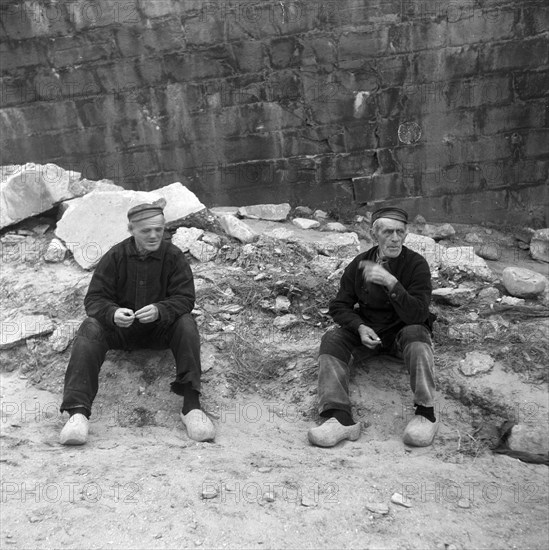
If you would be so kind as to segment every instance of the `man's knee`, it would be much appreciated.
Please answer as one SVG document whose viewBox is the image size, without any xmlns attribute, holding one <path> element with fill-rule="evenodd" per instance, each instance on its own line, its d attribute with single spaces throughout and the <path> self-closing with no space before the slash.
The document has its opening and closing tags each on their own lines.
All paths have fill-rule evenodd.
<svg viewBox="0 0 549 550">
<path fill-rule="evenodd" d="M 402 329 L 399 335 L 400 345 L 403 351 L 407 346 L 418 343 L 423 345 L 418 347 L 422 348 L 426 345 L 432 348 L 432 340 L 428 329 L 422 325 L 408 325 Z"/>
<path fill-rule="evenodd" d="M 185 336 L 190 337 L 198 335 L 198 329 L 195 321 L 191 314 L 184 314 L 178 318 L 175 322 L 175 332 L 184 334 Z"/>
<path fill-rule="evenodd" d="M 105 337 L 105 330 L 101 323 L 96 319 L 91 317 L 87 317 L 80 326 L 77 332 L 77 336 L 81 336 L 94 341 L 102 341 Z"/>
</svg>

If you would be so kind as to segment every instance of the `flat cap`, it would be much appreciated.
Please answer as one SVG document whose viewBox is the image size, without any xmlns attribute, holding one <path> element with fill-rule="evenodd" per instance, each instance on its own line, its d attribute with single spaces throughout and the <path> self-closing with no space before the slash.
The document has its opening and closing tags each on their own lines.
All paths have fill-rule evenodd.
<svg viewBox="0 0 549 550">
<path fill-rule="evenodd" d="M 151 203 L 145 203 L 134 206 L 128 210 L 127 216 L 129 221 L 141 221 L 158 215 L 163 214 L 163 210 L 166 205 L 166 201 L 163 197 Z"/>
<path fill-rule="evenodd" d="M 385 207 L 377 210 L 372 213 L 371 220 L 372 225 L 378 218 L 387 218 L 395 220 L 400 221 L 406 224 L 408 223 L 408 215 L 406 211 L 402 209 L 395 207 Z"/>
</svg>

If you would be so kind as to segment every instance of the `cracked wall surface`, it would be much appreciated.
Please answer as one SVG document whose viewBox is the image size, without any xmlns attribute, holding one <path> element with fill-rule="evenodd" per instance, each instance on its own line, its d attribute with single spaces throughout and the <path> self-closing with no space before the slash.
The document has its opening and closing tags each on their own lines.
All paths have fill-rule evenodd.
<svg viewBox="0 0 549 550">
<path fill-rule="evenodd" d="M 77 170 L 90 179 L 109 178 L 129 189 L 152 189 L 181 180 L 210 206 L 285 201 L 341 211 L 365 204 L 399 204 L 433 221 L 522 223 L 537 226 L 546 225 L 549 142 L 549 7 L 546 0 L 345 0 L 323 2 L 126 0 L 18 1 L 1 3 L 0 163 L 51 162 Z"/>
</svg>

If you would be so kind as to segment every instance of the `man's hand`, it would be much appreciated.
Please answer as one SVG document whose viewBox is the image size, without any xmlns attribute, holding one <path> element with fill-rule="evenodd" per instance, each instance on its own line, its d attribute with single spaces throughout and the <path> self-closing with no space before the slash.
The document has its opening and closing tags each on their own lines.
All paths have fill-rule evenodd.
<svg viewBox="0 0 549 550">
<path fill-rule="evenodd" d="M 373 329 L 365 325 L 360 325 L 358 329 L 362 344 L 369 349 L 373 349 L 377 346 L 381 344 L 381 341 Z"/>
<path fill-rule="evenodd" d="M 365 282 L 369 282 L 383 286 L 390 290 L 393 288 L 398 281 L 391 273 L 381 266 L 374 262 L 364 260 L 359 263 L 359 268 L 363 270 L 363 275 Z"/>
<path fill-rule="evenodd" d="M 156 306 L 152 304 L 145 306 L 139 310 L 135 312 L 135 317 L 142 323 L 150 323 L 155 321 L 159 318 L 159 314 L 158 310 Z"/>
<path fill-rule="evenodd" d="M 134 313 L 131 309 L 125 308 L 120 308 L 115 311 L 114 316 L 114 321 L 115 325 L 122 328 L 126 328 L 132 325 L 134 321 L 135 317 Z"/>
</svg>

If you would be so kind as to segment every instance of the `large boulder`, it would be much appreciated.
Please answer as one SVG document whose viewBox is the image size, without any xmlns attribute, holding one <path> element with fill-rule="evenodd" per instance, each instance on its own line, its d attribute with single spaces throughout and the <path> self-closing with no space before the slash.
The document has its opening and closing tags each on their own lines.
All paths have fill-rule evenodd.
<svg viewBox="0 0 549 550">
<path fill-rule="evenodd" d="M 205 207 L 194 194 L 180 183 L 177 182 L 152 192 L 132 191 L 94 191 L 80 198 L 70 201 L 64 215 L 57 225 L 56 236 L 63 240 L 79 265 L 86 269 L 92 268 L 111 247 L 129 236 L 128 229 L 127 211 L 133 206 L 146 202 L 152 202 L 162 197 L 167 201 L 164 211 L 167 227 L 176 225 L 188 216 L 205 209 Z"/>
<path fill-rule="evenodd" d="M 530 251 L 532 258 L 540 261 L 549 262 L 549 228 L 545 228 L 536 231 L 532 236 L 530 243 Z"/>
<path fill-rule="evenodd" d="M 16 346 L 22 343 L 28 338 L 40 336 L 52 333 L 55 327 L 51 319 L 44 315 L 20 315 L 11 319 L 0 322 L 0 350 L 8 349 Z"/>
<path fill-rule="evenodd" d="M 541 275 L 533 271 L 524 268 L 514 267 L 508 267 L 503 270 L 502 279 L 507 292 L 513 296 L 520 298 L 525 298 L 538 296 L 544 292 L 546 284 L 546 279 Z"/>
<path fill-rule="evenodd" d="M 82 179 L 80 173 L 64 169 L 54 164 L 42 164 L 28 163 L 24 165 L 0 166 L 0 229 L 49 210 L 63 201 L 82 196 L 94 189 L 99 182 Z"/>
<path fill-rule="evenodd" d="M 547 424 L 543 422 L 537 425 L 521 424 L 514 425 L 508 440 L 508 445 L 510 449 L 517 451 L 528 452 L 536 454 L 544 454 L 548 452 L 549 448 L 549 430 Z"/>
</svg>

